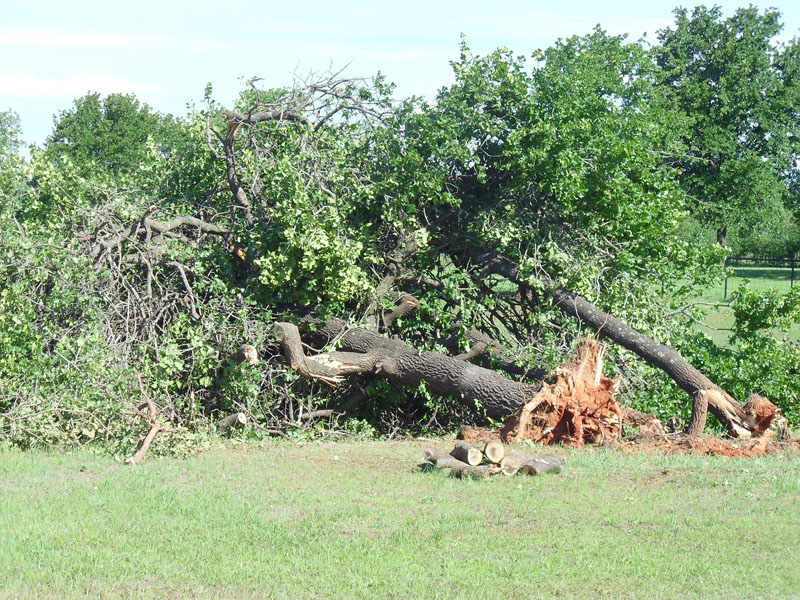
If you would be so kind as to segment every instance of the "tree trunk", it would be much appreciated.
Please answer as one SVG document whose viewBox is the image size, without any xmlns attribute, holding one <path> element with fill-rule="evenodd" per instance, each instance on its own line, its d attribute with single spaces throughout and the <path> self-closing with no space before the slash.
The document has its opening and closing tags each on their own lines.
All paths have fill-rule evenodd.
<svg viewBox="0 0 800 600">
<path fill-rule="evenodd" d="M 416 388 L 423 382 L 428 390 L 438 395 L 457 397 L 466 404 L 473 407 L 480 405 L 490 418 L 499 420 L 505 418 L 536 393 L 540 386 L 511 381 L 494 371 L 441 354 L 426 351 L 420 352 L 403 342 L 383 337 L 373 332 L 358 328 L 347 329 L 344 321 L 331 319 L 314 335 L 333 336 L 341 335 L 340 346 L 343 350 L 307 357 L 303 355 L 302 345 L 297 327 L 290 323 L 276 323 L 273 329 L 292 369 L 304 377 L 319 379 L 335 385 L 348 376 L 358 374 L 387 379 L 399 384 Z"/>
<path fill-rule="evenodd" d="M 727 227 L 723 225 L 716 230 L 716 235 L 717 241 L 720 246 L 724 248 L 726 247 L 727 233 Z"/>
<path fill-rule="evenodd" d="M 509 380 L 495 371 L 434 352 L 419 351 L 399 340 L 387 338 L 362 328 L 350 327 L 341 319 L 330 319 L 307 337 L 323 347 L 336 338 L 341 350 L 305 357 L 298 328 L 290 323 L 276 323 L 274 327 L 276 336 L 292 369 L 304 377 L 318 379 L 335 386 L 349 376 L 360 375 L 386 379 L 404 386 L 416 388 L 422 383 L 434 394 L 455 397 L 468 406 L 481 408 L 489 418 L 503 420 L 533 399 L 544 386 Z M 732 437 L 747 437 L 760 434 L 769 424 L 771 416 L 760 403 L 758 417 L 752 410 L 744 409 L 731 397 L 683 359 L 674 348 L 660 344 L 633 329 L 579 296 L 552 281 L 545 280 L 546 291 L 564 313 L 577 318 L 605 337 L 632 351 L 649 363 L 665 371 L 677 384 L 694 398 L 701 391 L 705 392 L 710 410 L 723 424 Z M 485 267 L 485 272 L 499 274 L 525 289 L 531 289 L 519 276 L 519 266 L 501 255 L 491 252 L 471 256 Z M 773 411 L 778 408 L 768 403 Z"/>
<path fill-rule="evenodd" d="M 701 435 L 705 428 L 707 418 L 708 406 L 708 395 L 706 391 L 699 391 L 694 399 L 690 422 L 687 429 L 687 434 L 694 437 Z"/>
<path fill-rule="evenodd" d="M 752 417 L 742 410 L 738 402 L 683 359 L 674 348 L 660 344 L 630 327 L 611 315 L 603 311 L 576 294 L 549 279 L 545 279 L 546 293 L 551 296 L 561 311 L 580 320 L 591 327 L 600 335 L 611 340 L 636 354 L 650 364 L 661 369 L 694 399 L 699 391 L 707 392 L 709 409 L 722 423 L 732 437 L 751 437 L 756 430 Z M 519 266 L 509 259 L 495 252 L 485 252 L 472 256 L 489 271 L 502 276 L 522 287 L 530 289 L 527 282 L 521 279 Z"/>
</svg>

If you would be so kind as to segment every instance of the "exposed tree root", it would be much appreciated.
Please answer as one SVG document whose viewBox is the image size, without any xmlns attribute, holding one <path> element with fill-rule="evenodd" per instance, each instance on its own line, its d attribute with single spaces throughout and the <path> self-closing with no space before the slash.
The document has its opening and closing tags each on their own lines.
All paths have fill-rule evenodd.
<svg viewBox="0 0 800 600">
<path fill-rule="evenodd" d="M 538 392 L 508 419 L 500 433 L 501 439 L 507 442 L 527 440 L 548 444 L 561 442 L 579 445 L 620 439 L 622 435 L 622 411 L 614 397 L 619 382 L 603 376 L 602 371 L 604 348 L 596 341 L 588 337 L 579 344 L 574 360 L 551 372 L 546 382 Z"/>
</svg>

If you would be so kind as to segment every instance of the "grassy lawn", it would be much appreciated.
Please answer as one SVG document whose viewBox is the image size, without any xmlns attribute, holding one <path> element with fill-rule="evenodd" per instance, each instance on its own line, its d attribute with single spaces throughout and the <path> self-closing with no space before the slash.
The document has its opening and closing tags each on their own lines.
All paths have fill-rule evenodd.
<svg viewBox="0 0 800 600">
<path fill-rule="evenodd" d="M 411 469 L 427 442 L 368 442 L 336 444 L 242 446 L 213 451 L 187 459 L 151 459 L 134 469 L 91 454 L 0 453 L 0 598 L 769 598 L 800 598 L 800 457 L 774 457 L 744 461 L 721 458 L 630 456 L 602 449 L 570 452 L 562 475 L 463 481 Z"/>
<path fill-rule="evenodd" d="M 725 304 L 729 303 L 733 292 L 748 279 L 752 288 L 759 290 L 775 288 L 783 294 L 790 290 L 792 283 L 790 278 L 791 270 L 786 268 L 749 267 L 733 267 L 735 276 L 728 278 L 727 289 L 727 298 L 725 294 L 724 281 L 707 290 L 702 296 L 694 300 L 698 301 Z M 723 330 L 731 328 L 733 321 L 732 309 L 722 306 L 718 308 L 710 308 L 704 322 L 714 328 L 723 329 L 722 331 L 703 327 L 699 327 L 719 345 L 728 345 L 729 332 Z M 795 341 L 800 340 L 800 326 L 796 326 L 789 332 L 788 339 Z M 800 271 L 796 270 L 794 285 L 800 287 Z"/>
</svg>

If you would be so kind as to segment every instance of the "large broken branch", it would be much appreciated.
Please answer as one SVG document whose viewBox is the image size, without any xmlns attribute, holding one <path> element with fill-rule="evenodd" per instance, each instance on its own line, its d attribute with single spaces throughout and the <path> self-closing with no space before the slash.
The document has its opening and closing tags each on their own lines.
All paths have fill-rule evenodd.
<svg viewBox="0 0 800 600">
<path fill-rule="evenodd" d="M 420 351 L 398 340 L 389 339 L 362 328 L 347 328 L 342 320 L 330 319 L 322 330 L 330 337 L 340 336 L 340 350 L 308 357 L 303 352 L 299 331 L 292 323 L 276 323 L 274 329 L 290 367 L 303 377 L 320 380 L 333 384 L 340 383 L 346 376 L 361 375 L 386 379 L 402 385 L 416 388 L 423 382 L 428 390 L 439 395 L 456 397 L 469 406 L 480 406 L 491 419 L 503 419 L 538 392 L 538 386 L 510 380 L 494 371 L 434 352 Z"/>
<path fill-rule="evenodd" d="M 95 259 L 99 258 L 103 253 L 120 246 L 124 242 L 135 237 L 141 232 L 145 232 L 148 237 L 154 232 L 158 235 L 163 235 L 185 226 L 194 228 L 202 233 L 226 237 L 230 237 L 230 232 L 216 225 L 191 216 L 176 216 L 166 222 L 161 222 L 151 218 L 150 215 L 157 210 L 157 206 L 151 206 L 144 212 L 142 216 L 125 231 L 108 239 L 100 241 L 94 253 Z"/>
</svg>

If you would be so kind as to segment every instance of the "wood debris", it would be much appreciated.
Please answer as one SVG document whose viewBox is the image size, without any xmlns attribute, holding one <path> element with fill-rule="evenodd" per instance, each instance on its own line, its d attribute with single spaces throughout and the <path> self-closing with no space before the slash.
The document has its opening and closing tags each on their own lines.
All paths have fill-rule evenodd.
<svg viewBox="0 0 800 600">
<path fill-rule="evenodd" d="M 444 469 L 448 471 L 450 475 L 461 478 L 485 478 L 502 473 L 510 477 L 516 474 L 537 475 L 549 472 L 560 473 L 565 461 L 563 457 L 552 455 L 537 456 L 521 452 L 508 452 L 500 441 L 489 441 L 483 451 L 459 440 L 450 454 L 430 447 L 423 452 L 423 460 L 417 466 L 422 470 Z M 458 458 L 458 456 L 471 459 L 470 463 Z"/>
</svg>

